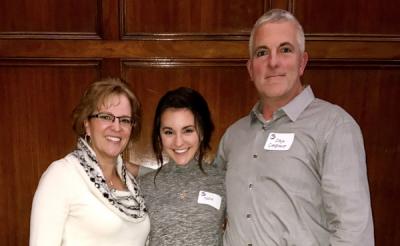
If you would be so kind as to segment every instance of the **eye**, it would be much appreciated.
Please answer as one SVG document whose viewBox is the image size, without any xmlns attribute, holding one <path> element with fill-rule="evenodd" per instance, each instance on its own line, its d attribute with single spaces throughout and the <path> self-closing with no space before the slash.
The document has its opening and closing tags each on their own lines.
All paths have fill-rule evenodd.
<svg viewBox="0 0 400 246">
<path fill-rule="evenodd" d="M 285 46 L 283 47 L 281 47 L 280 50 L 281 53 L 291 53 L 292 52 L 292 48 Z"/>
<path fill-rule="evenodd" d="M 120 118 L 119 119 L 120 123 L 127 125 L 132 125 L 133 120 L 129 117 L 122 117 Z"/>
<path fill-rule="evenodd" d="M 164 131 L 163 129 L 162 134 L 167 135 L 172 135 L 173 133 L 173 131 L 168 129 L 165 130 Z"/>
<path fill-rule="evenodd" d="M 104 113 L 100 113 L 99 115 L 98 113 L 98 118 L 102 119 L 103 120 L 110 121 L 114 121 L 114 116 L 110 114 Z"/>
<path fill-rule="evenodd" d="M 184 134 L 190 134 L 194 132 L 195 132 L 195 128 L 191 127 L 187 128 L 186 127 L 183 131 Z"/>
<path fill-rule="evenodd" d="M 261 49 L 257 50 L 255 54 L 257 56 L 255 57 L 259 57 L 263 56 L 268 55 L 268 53 L 267 49 Z"/>
</svg>

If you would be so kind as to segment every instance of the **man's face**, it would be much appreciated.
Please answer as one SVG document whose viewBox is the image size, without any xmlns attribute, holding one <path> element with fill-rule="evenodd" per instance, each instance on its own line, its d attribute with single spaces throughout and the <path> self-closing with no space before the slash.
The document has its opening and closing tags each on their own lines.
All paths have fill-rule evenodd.
<svg viewBox="0 0 400 246">
<path fill-rule="evenodd" d="M 258 27 L 254 35 L 252 58 L 249 59 L 247 66 L 250 77 L 264 102 L 272 102 L 276 105 L 283 106 L 301 92 L 302 88 L 300 77 L 302 75 L 308 59 L 307 53 L 301 52 L 297 38 L 297 32 L 296 25 L 292 22 L 286 21 L 271 23 L 265 23 Z"/>
</svg>

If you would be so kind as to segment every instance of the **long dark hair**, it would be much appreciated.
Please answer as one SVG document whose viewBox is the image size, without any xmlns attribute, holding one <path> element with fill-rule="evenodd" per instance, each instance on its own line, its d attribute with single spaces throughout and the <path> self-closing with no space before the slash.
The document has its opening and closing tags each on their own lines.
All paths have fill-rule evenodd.
<svg viewBox="0 0 400 246">
<path fill-rule="evenodd" d="M 165 110 L 169 108 L 176 108 L 178 109 L 183 108 L 188 109 L 193 113 L 196 127 L 200 140 L 198 156 L 198 164 L 201 171 L 205 174 L 202 164 L 206 154 L 211 148 L 210 146 L 211 136 L 214 129 L 214 125 L 212 121 L 210 112 L 206 101 L 199 92 L 187 87 L 181 87 L 167 92 L 160 100 L 156 109 L 153 123 L 152 140 L 152 145 L 159 167 L 155 175 L 154 180 L 159 172 L 160 172 L 163 165 L 163 154 L 162 156 L 163 148 L 160 132 L 161 122 L 161 117 Z"/>
</svg>

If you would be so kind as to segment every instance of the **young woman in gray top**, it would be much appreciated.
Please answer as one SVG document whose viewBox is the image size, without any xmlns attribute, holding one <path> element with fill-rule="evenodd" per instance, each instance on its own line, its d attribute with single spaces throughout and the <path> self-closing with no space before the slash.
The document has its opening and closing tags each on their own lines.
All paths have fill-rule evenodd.
<svg viewBox="0 0 400 246">
<path fill-rule="evenodd" d="M 160 167 L 155 172 L 139 177 L 140 186 L 144 195 L 151 222 L 150 245 L 205 245 L 222 245 L 222 238 L 225 209 L 224 172 L 209 164 L 204 163 L 204 158 L 210 147 L 210 138 L 214 128 L 207 103 L 201 95 L 193 89 L 182 87 L 168 92 L 160 99 L 155 113 L 152 137 L 153 149 Z M 164 154 L 168 155 L 170 161 L 164 165 Z"/>
</svg>

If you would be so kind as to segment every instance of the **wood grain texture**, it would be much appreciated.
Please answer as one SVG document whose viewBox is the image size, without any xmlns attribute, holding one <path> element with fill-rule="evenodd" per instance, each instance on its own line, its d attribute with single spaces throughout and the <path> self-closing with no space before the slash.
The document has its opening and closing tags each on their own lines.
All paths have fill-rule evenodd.
<svg viewBox="0 0 400 246">
<path fill-rule="evenodd" d="M 306 71 L 303 81 L 311 84 L 316 96 L 339 105 L 349 112 L 359 124 L 363 133 L 367 160 L 367 165 L 373 211 L 375 230 L 376 245 L 398 245 L 393 242 L 400 242 L 400 235 L 396 232 L 400 231 L 400 216 L 397 211 L 400 206 L 399 198 L 400 194 L 400 179 L 398 178 L 400 158 L 400 145 L 398 137 L 398 126 L 400 126 L 400 110 L 397 99 L 400 94 L 400 62 L 383 63 L 356 62 L 340 63 L 325 61 L 312 61 Z"/>
<path fill-rule="evenodd" d="M 307 39 L 306 47 L 311 59 L 303 80 L 311 85 L 316 95 L 339 105 L 346 109 L 359 123 L 364 135 L 375 227 L 376 245 L 400 245 L 400 218 L 397 213 L 400 184 L 396 175 L 400 172 L 399 163 L 400 144 L 397 129 L 400 124 L 397 98 L 400 93 L 400 30 L 397 0 L 373 0 L 331 1 L 309 0 L 168 0 L 164 1 L 112 0 L 0 0 L 0 113 L 1 130 L 0 135 L 0 186 L 5 188 L 0 204 L 0 245 L 24 246 L 28 244 L 31 199 L 42 171 L 54 160 L 69 151 L 74 139 L 67 117 L 85 85 L 100 77 L 117 76 L 125 78 L 133 87 L 145 107 L 144 130 L 138 145 L 134 146 L 132 153 L 145 161 L 152 159 L 149 140 L 154 107 L 160 96 L 168 90 L 184 85 L 198 89 L 208 100 L 217 128 L 212 143 L 214 152 L 219 138 L 230 123 L 248 113 L 257 96 L 245 68 L 249 32 L 258 15 L 271 8 L 283 8 L 293 12 L 303 24 Z"/>
<path fill-rule="evenodd" d="M 73 58 L 77 57 L 86 58 L 167 58 L 187 58 L 210 59 L 214 58 L 229 59 L 248 59 L 248 41 L 242 41 L 144 41 L 140 40 L 136 41 L 115 41 L 59 40 L 45 41 L 47 40 L 0 40 L 0 57 L 24 57 Z M 400 59 L 400 41 L 393 41 L 380 40 L 373 41 L 360 41 L 315 40 L 306 42 L 306 49 L 312 59 L 336 59 L 351 60 L 355 59 L 378 60 L 396 60 Z"/>
<path fill-rule="evenodd" d="M 31 38 L 60 39 L 64 38 L 69 39 L 96 39 L 100 38 L 101 20 L 102 15 L 101 10 L 102 0 L 44 0 L 39 1 L 19 0 L 5 0 L 0 2 L 0 38 Z"/>
<path fill-rule="evenodd" d="M 241 116 L 246 115 L 257 99 L 257 94 L 248 78 L 244 61 L 227 61 L 215 60 L 209 61 L 187 60 L 176 60 L 172 61 L 168 60 L 159 61 L 133 60 L 128 60 L 123 62 L 123 77 L 131 84 L 134 91 L 142 103 L 144 112 L 143 123 L 144 128 L 140 139 L 133 149 L 132 159 L 140 163 L 154 164 L 150 142 L 151 132 L 155 108 L 160 98 L 169 90 L 175 89 L 181 86 L 190 87 L 197 90 L 204 96 L 208 103 L 210 108 L 216 129 L 212 138 L 212 153 L 215 153 L 220 138 L 227 127 Z"/>
<path fill-rule="evenodd" d="M 400 33 L 400 27 L 398 19 L 398 0 L 386 0 L 382 2 L 374 0 L 367 3 L 362 0 L 355 0 L 349 1 L 345 0 L 327 1 L 305 0 L 293 0 L 293 11 L 303 26 L 305 33 L 313 35 L 318 34 L 326 34 L 340 36 L 342 35 L 349 36 L 361 34 L 362 35 L 394 35 L 399 37 Z"/>
<path fill-rule="evenodd" d="M 0 60 L 0 119 L 2 128 L 1 132 L 0 153 L 0 185 L 5 188 L 0 201 L 0 245 L 28 245 L 30 212 L 33 195 L 38 183 L 39 178 L 50 163 L 61 158 L 73 149 L 76 139 L 72 131 L 70 114 L 73 108 L 82 94 L 85 87 L 98 77 L 99 62 L 93 61 L 79 62 L 67 61 L 18 61 Z"/>
<path fill-rule="evenodd" d="M 245 39 L 253 22 L 269 7 L 266 0 L 249 0 L 245 1 L 235 0 L 202 0 L 192 1 L 170 0 L 159 1 L 155 0 L 142 1 L 138 0 L 127 1 L 121 0 L 121 32 L 124 39 L 239 39 Z"/>
</svg>

